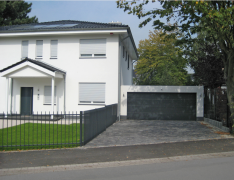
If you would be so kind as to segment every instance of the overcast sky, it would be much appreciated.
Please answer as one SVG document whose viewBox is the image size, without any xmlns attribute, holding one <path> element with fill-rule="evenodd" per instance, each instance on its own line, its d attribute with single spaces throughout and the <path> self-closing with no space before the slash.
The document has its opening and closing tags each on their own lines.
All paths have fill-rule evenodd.
<svg viewBox="0 0 234 180">
<path fill-rule="evenodd" d="M 107 23 L 113 21 L 118 21 L 130 26 L 137 48 L 140 40 L 148 38 L 149 31 L 154 30 L 151 23 L 142 28 L 137 27 L 142 20 L 137 18 L 139 17 L 132 15 L 128 14 L 121 9 L 117 8 L 116 0 L 97 1 L 98 0 L 88 1 L 83 1 L 77 0 L 75 1 L 26 1 L 28 2 L 32 2 L 32 10 L 29 16 L 37 16 L 40 22 L 54 21 L 61 20 L 78 20 L 83 21 L 98 22 Z M 150 4 L 147 8 L 151 9 L 155 7 L 160 7 L 159 3 Z"/>
</svg>

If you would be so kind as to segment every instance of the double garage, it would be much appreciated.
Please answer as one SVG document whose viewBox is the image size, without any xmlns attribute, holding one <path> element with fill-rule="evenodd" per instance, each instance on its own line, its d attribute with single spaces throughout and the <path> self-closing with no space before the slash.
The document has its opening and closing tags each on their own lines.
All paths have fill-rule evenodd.
<svg viewBox="0 0 234 180">
<path fill-rule="evenodd" d="M 121 119 L 146 120 L 189 120 L 193 121 L 198 120 L 203 120 L 203 86 L 121 86 Z"/>
</svg>

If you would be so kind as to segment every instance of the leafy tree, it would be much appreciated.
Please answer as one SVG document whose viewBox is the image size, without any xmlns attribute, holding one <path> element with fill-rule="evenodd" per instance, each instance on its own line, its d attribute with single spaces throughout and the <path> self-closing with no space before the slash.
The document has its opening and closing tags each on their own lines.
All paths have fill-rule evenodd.
<svg viewBox="0 0 234 180">
<path fill-rule="evenodd" d="M 194 60 L 192 57 L 190 60 L 190 64 L 192 68 L 193 68 L 195 72 L 194 77 L 194 81 L 205 86 L 206 87 L 211 88 L 215 88 L 220 87 L 224 84 L 225 84 L 224 78 L 224 74 L 223 67 L 224 69 L 222 58 L 222 54 L 219 53 L 220 49 L 219 50 L 215 44 L 211 44 L 208 42 L 204 42 L 206 43 L 200 43 L 198 48 L 194 53 L 193 51 Z"/>
<path fill-rule="evenodd" d="M 28 13 L 32 12 L 31 11 L 31 9 L 32 3 L 28 3 L 20 0 L 21 1 L 0 1 L 0 26 L 15 25 L 19 24 L 36 23 L 38 22 L 38 18 L 36 18 L 36 16 L 29 18 Z"/>
<path fill-rule="evenodd" d="M 154 8 L 149 11 L 144 11 L 144 6 L 150 2 L 149 0 L 146 0 L 141 3 L 137 4 L 135 2 L 117 1 L 117 7 L 122 8 L 130 14 L 132 13 L 140 18 L 145 18 L 139 26 L 141 27 L 145 25 L 154 19 L 153 24 L 156 29 L 163 29 L 169 31 L 179 28 L 186 35 L 179 41 L 191 45 L 196 39 L 191 35 L 201 32 L 206 32 L 209 34 L 209 38 L 212 39 L 215 44 L 219 45 L 223 55 L 222 59 L 224 67 L 224 78 L 226 82 L 227 88 L 227 95 L 229 103 L 234 103 L 234 97 L 233 99 L 234 89 L 234 32 L 234 1 L 160 1 L 162 9 L 158 9 Z M 172 20 L 175 21 L 172 26 L 168 26 L 168 25 L 156 18 L 162 18 L 166 17 L 168 21 Z M 234 113 L 234 108 L 231 107 L 231 112 Z"/>
<path fill-rule="evenodd" d="M 179 36 L 175 36 L 172 32 L 169 37 L 161 31 L 156 30 L 153 32 L 150 31 L 149 35 L 149 39 L 142 40 L 139 42 L 139 46 L 138 50 L 139 54 L 139 59 L 135 67 L 136 74 L 135 83 L 141 85 L 184 85 L 187 79 L 187 73 L 185 69 L 187 61 L 183 56 L 181 47 L 175 45 L 176 40 Z"/>
</svg>

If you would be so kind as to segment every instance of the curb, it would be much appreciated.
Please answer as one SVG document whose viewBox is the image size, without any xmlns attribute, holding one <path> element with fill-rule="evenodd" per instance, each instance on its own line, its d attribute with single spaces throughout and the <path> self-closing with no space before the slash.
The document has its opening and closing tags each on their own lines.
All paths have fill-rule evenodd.
<svg viewBox="0 0 234 180">
<path fill-rule="evenodd" d="M 103 162 L 97 163 L 77 164 L 69 165 L 49 166 L 32 167 L 24 168 L 20 168 L 4 169 L 0 169 L 0 176 L 14 175 L 17 174 L 27 174 L 45 172 L 65 171 L 69 170 L 73 170 L 92 169 L 99 168 L 118 167 L 122 166 L 141 165 L 147 164 L 162 163 L 171 162 L 182 161 L 195 160 L 204 159 L 215 158 L 226 157 L 230 157 L 234 156 L 234 151 L 230 151 L 232 152 L 215 153 L 205 154 L 194 155 L 182 156 L 178 156 L 163 158 L 144 159 L 138 160 L 121 161 Z"/>
</svg>

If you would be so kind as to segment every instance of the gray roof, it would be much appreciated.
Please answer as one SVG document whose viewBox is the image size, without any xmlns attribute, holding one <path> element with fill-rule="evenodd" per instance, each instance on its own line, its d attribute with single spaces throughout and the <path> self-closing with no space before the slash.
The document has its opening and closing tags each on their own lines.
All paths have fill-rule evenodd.
<svg viewBox="0 0 234 180">
<path fill-rule="evenodd" d="M 111 23 L 106 23 L 90 22 L 82 21 L 66 20 L 62 20 L 60 21 L 55 21 L 38 23 L 26 24 L 16 25 L 8 26 L 4 26 L 0 27 L 0 33 L 5 32 L 3 33 L 16 32 L 26 32 L 43 31 L 47 31 L 54 30 L 52 31 L 67 30 L 72 30 L 95 29 L 124 29 L 128 28 L 128 25 L 124 25 Z"/>
<path fill-rule="evenodd" d="M 85 21 L 65 20 L 61 20 L 59 21 L 55 21 L 38 23 L 26 24 L 7 26 L 0 26 L 0 33 L 11 33 L 30 32 L 36 32 L 55 31 L 70 31 L 89 30 L 100 30 L 123 29 L 127 29 L 128 34 L 130 38 L 138 58 L 138 56 L 137 49 L 134 40 L 129 26 L 127 25 L 123 25 L 120 23 L 109 23 L 89 22 Z"/>
<path fill-rule="evenodd" d="M 41 61 L 34 60 L 29 58 L 25 58 L 25 59 L 14 64 L 12 64 L 12 65 L 0 70 L 0 72 L 3 72 L 16 66 L 21 64 L 25 62 L 30 62 L 37 65 L 42 67 L 53 72 L 59 72 L 65 74 L 66 74 L 66 72 L 57 68 L 53 66 L 48 64 Z"/>
</svg>

